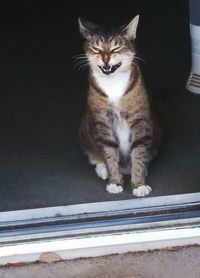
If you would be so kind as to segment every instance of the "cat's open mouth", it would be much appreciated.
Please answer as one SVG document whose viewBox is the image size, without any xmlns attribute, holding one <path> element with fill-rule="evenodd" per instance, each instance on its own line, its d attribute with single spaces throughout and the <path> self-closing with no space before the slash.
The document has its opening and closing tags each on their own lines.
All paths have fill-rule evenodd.
<svg viewBox="0 0 200 278">
<path fill-rule="evenodd" d="M 115 72 L 121 65 L 121 62 L 117 64 L 112 66 L 108 65 L 104 66 L 99 66 L 99 67 L 102 71 L 104 74 L 108 75 Z"/>
</svg>

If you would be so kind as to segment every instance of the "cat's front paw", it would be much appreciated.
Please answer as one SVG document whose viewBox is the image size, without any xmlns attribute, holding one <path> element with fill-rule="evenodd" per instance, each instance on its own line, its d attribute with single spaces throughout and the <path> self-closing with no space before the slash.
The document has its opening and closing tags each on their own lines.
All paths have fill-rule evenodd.
<svg viewBox="0 0 200 278">
<path fill-rule="evenodd" d="M 111 183 L 106 186 L 106 190 L 110 193 L 114 194 L 121 193 L 123 190 L 123 186 Z"/>
<path fill-rule="evenodd" d="M 142 185 L 138 187 L 133 189 L 133 195 L 137 197 L 144 197 L 148 195 L 149 195 L 149 194 L 152 190 L 150 186 L 146 185 Z"/>
<path fill-rule="evenodd" d="M 102 163 L 98 163 L 100 164 L 97 164 L 95 170 L 98 176 L 104 180 L 106 180 L 108 177 L 108 173 L 106 167 L 106 165 Z"/>
</svg>

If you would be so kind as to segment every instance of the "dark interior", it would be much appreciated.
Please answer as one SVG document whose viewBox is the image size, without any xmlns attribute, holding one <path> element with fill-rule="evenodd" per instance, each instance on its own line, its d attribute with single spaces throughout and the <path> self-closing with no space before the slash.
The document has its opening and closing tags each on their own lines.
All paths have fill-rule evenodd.
<svg viewBox="0 0 200 278">
<path fill-rule="evenodd" d="M 96 175 L 79 146 L 77 132 L 86 99 L 87 85 L 87 70 L 79 71 L 73 68 L 73 56 L 82 53 L 82 39 L 78 32 L 77 17 L 81 16 L 105 26 L 121 25 L 127 22 L 137 14 L 141 14 L 137 37 L 137 42 L 140 55 L 143 60 L 141 64 L 147 82 L 152 91 L 154 104 L 161 121 L 164 133 L 164 137 L 159 157 L 150 166 L 148 182 L 153 188 L 152 196 L 198 192 L 200 176 L 199 166 L 200 150 L 199 146 L 200 136 L 200 126 L 198 122 L 200 115 L 200 97 L 185 91 L 185 85 L 190 69 L 190 48 L 188 0 L 175 0 L 163 1 L 155 0 L 93 1 L 75 1 L 57 1 L 51 2 L 27 1 L 20 4 L 7 2 L 1 5 L 0 13 L 1 29 L 0 67 L 1 74 L 0 81 L 0 115 L 1 125 L 0 148 L 0 211 L 76 204 L 90 202 L 129 199 L 133 198 L 130 188 L 129 177 L 123 194 L 115 195 L 108 194 L 105 190 L 105 182 L 100 180 Z"/>
</svg>

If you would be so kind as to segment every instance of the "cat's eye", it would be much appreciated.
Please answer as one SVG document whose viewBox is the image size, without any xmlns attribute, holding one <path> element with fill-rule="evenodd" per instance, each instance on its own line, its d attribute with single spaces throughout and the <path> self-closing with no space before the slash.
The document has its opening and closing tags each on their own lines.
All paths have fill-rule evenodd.
<svg viewBox="0 0 200 278">
<path fill-rule="evenodd" d="M 92 51 L 97 54 L 99 54 L 103 51 L 102 50 L 96 47 L 91 47 Z"/>
<path fill-rule="evenodd" d="M 118 52 L 123 48 L 119 46 L 120 47 L 116 47 L 112 49 L 111 48 L 111 53 L 117 53 Z"/>
</svg>

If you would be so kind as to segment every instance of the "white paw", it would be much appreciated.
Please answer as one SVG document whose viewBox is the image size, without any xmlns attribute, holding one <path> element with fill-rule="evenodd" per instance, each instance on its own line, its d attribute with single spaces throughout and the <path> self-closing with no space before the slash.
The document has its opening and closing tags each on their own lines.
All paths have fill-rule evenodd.
<svg viewBox="0 0 200 278">
<path fill-rule="evenodd" d="M 108 178 L 108 174 L 105 164 L 101 163 L 99 163 L 98 165 L 97 163 L 95 170 L 98 176 L 104 180 L 106 180 Z"/>
<path fill-rule="evenodd" d="M 138 187 L 133 189 L 133 195 L 134 195 L 138 197 L 143 197 L 148 195 L 152 190 L 150 186 L 147 185 L 143 185 Z"/>
<path fill-rule="evenodd" d="M 123 187 L 119 185 L 114 184 L 110 183 L 112 184 L 109 184 L 106 186 L 106 190 L 110 193 L 114 194 L 121 193 L 123 191 Z"/>
</svg>

